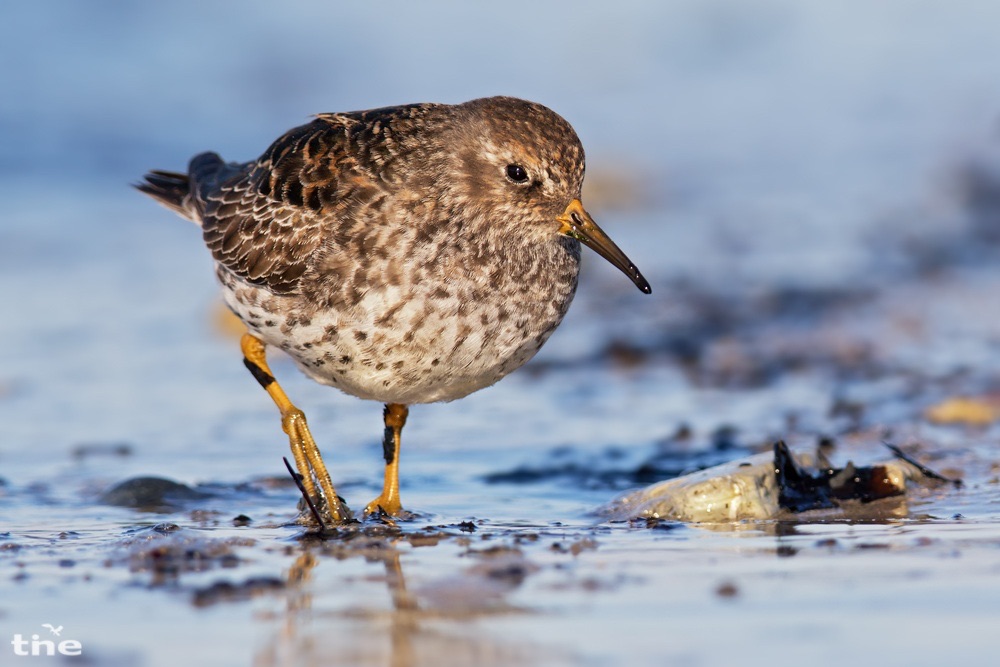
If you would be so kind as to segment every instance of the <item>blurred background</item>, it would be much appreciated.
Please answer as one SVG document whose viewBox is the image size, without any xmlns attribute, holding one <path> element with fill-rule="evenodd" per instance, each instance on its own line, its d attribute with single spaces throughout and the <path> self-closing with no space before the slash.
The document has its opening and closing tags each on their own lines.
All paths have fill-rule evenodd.
<svg viewBox="0 0 1000 667">
<path fill-rule="evenodd" d="M 961 649 L 991 656 L 996 589 L 996 468 L 1000 331 L 996 310 L 1000 230 L 1000 2 L 729 0 L 496 3 L 385 0 L 379 3 L 54 0 L 0 4 L 0 552 L 13 593 L 0 595 L 0 639 L 55 621 L 102 655 L 124 655 L 119 664 L 171 664 L 187 655 L 218 664 L 247 664 L 260 644 L 287 640 L 281 595 L 194 613 L 184 598 L 147 592 L 162 585 L 175 594 L 214 583 L 218 570 L 147 582 L 146 562 L 114 554 L 149 539 L 149 524 L 165 520 L 196 528 L 200 539 L 252 536 L 233 576 L 285 576 L 297 544 L 288 526 L 297 491 L 276 483 L 287 448 L 273 405 L 243 368 L 235 336 L 223 323 L 210 259 L 196 228 L 130 188 L 149 169 L 183 170 L 193 154 L 212 149 L 233 162 L 256 158 L 279 134 L 316 114 L 422 101 L 454 103 L 497 93 L 547 104 L 573 124 L 588 151 L 586 206 L 653 284 L 650 297 L 589 252 L 576 304 L 535 361 L 495 386 L 455 403 L 413 409 L 402 453 L 403 504 L 444 525 L 474 517 L 542 565 L 525 567 L 512 587 L 513 607 L 538 613 L 507 615 L 484 634 L 507 646 L 554 645 L 562 662 L 536 652 L 538 664 L 615 664 L 661 664 L 666 638 L 677 664 L 746 663 L 780 649 L 812 664 L 839 664 L 846 646 L 861 656 L 891 649 L 901 665 L 954 659 Z M 900 444 L 924 442 L 923 455 L 946 454 L 969 483 L 964 494 L 940 494 L 915 525 L 805 527 L 802 535 L 594 526 L 586 512 L 621 490 L 756 451 L 779 438 L 812 445 L 822 435 L 884 457 L 879 441 L 889 433 Z M 381 408 L 312 384 L 276 355 L 273 369 L 306 414 L 340 490 L 355 507 L 374 496 L 381 482 Z M 354 620 L 319 624 L 298 649 L 379 641 L 386 587 L 363 558 L 340 562 L 342 553 L 315 573 L 317 619 Z M 103 506 L 99 493 L 118 481 L 147 473 L 210 489 L 209 513 L 156 514 Z M 469 557 L 453 540 L 402 557 L 418 590 L 468 567 Z M 924 410 L 954 395 L 994 396 L 977 431 L 931 423 Z M 483 625 L 450 629 L 480 665 Z M 554 543 L 569 526 L 586 532 L 583 558 Z M 184 638 L 167 654 L 160 649 L 164 629 Z M 251 528 L 230 526 L 237 511 L 255 517 Z M 292 591 L 287 618 L 301 621 Z"/>
<path fill-rule="evenodd" d="M 140 442 L 144 448 L 205 448 L 227 462 L 233 439 L 270 443 L 274 414 L 242 369 L 234 343 L 218 332 L 212 267 L 197 230 L 129 188 L 149 168 L 183 170 L 191 155 L 211 149 L 234 161 L 255 158 L 278 134 L 318 113 L 418 101 L 456 102 L 493 94 L 521 96 L 547 104 L 573 123 L 588 150 L 587 205 L 654 284 L 653 297 L 643 297 L 611 267 L 587 256 L 583 286 L 568 320 L 536 362 L 537 376 L 553 366 L 571 373 L 608 358 L 647 369 L 650 377 L 567 375 L 541 387 L 556 412 L 571 403 L 577 417 L 557 428 L 545 411 L 527 410 L 534 428 L 525 440 L 540 445 L 652 441 L 691 421 L 709 430 L 728 420 L 761 437 L 780 428 L 789 413 L 810 411 L 819 430 L 830 402 L 844 387 L 811 381 L 777 393 L 780 410 L 745 393 L 735 402 L 714 397 L 710 412 L 691 400 L 691 390 L 770 385 L 789 374 L 750 363 L 758 351 L 732 348 L 763 323 L 760 339 L 807 354 L 831 309 L 851 306 L 948 265 L 988 266 L 981 251 L 994 241 L 1000 55 L 994 32 L 1000 13 L 995 2 L 816 2 L 701 0 L 688 2 L 542 3 L 527 7 L 448 2 L 350 4 L 317 2 L 15 3 L 0 8 L 0 189 L 3 195 L 0 259 L 6 317 L 0 318 L 1 466 L 16 456 L 45 456 L 89 440 Z M 891 337 L 851 309 L 838 343 L 877 367 L 901 361 L 954 368 L 993 367 L 995 332 L 986 310 L 974 306 L 930 318 L 949 327 L 933 340 Z M 413 420 L 412 441 L 464 442 L 471 425 L 489 430 L 524 412 L 538 392 L 524 376 L 453 407 L 428 407 L 438 421 Z M 356 418 L 353 399 L 303 384 L 290 389 L 306 405 L 327 413 L 339 439 L 377 447 L 378 406 L 366 406 Z M 895 333 L 924 311 L 924 283 L 909 293 Z M 173 474 L 191 479 L 203 474 L 175 460 Z M 808 337 L 788 342 L 783 336 L 804 326 Z M 989 269 L 970 283 L 991 286 Z"/>
</svg>

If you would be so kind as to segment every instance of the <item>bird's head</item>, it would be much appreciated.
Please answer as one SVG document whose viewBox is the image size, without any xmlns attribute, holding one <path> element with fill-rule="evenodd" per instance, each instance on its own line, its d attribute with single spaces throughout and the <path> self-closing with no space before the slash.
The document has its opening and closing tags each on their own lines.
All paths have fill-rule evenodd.
<svg viewBox="0 0 1000 667">
<path fill-rule="evenodd" d="M 594 221 L 582 205 L 581 192 L 585 169 L 585 156 L 581 142 L 572 127 L 559 115 L 542 105 L 510 97 L 495 97 L 475 100 L 457 106 L 454 130 L 462 133 L 460 148 L 451 157 L 461 178 L 457 186 L 466 206 L 482 208 L 472 213 L 482 219 L 517 221 L 513 233 L 542 243 L 566 236 L 588 246 L 624 273 L 645 293 L 652 292 L 649 284 L 630 260 Z"/>
</svg>

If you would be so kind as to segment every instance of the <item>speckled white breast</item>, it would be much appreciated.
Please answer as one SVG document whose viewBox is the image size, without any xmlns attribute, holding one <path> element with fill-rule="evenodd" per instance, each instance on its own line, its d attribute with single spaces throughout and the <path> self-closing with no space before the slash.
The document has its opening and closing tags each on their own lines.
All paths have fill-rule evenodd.
<svg viewBox="0 0 1000 667">
<path fill-rule="evenodd" d="M 491 385 L 532 358 L 562 320 L 576 289 L 578 257 L 559 264 L 544 289 L 528 290 L 516 287 L 518 280 L 491 290 L 472 292 L 458 284 L 410 286 L 407 291 L 389 286 L 370 291 L 355 305 L 345 310 L 306 308 L 296 296 L 276 296 L 262 288 L 251 285 L 220 268 L 218 272 L 227 304 L 263 342 L 286 351 L 310 378 L 358 397 L 388 403 L 410 404 L 454 400 Z"/>
</svg>

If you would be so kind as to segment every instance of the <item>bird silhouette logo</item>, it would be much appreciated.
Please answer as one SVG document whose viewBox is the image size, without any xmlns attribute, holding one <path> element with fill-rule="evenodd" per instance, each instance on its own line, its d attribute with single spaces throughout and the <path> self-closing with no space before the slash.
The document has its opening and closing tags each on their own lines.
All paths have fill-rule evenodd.
<svg viewBox="0 0 1000 667">
<path fill-rule="evenodd" d="M 49 624 L 42 624 L 42 627 L 48 628 L 53 635 L 57 636 L 61 636 L 61 631 L 63 630 L 63 626 L 54 627 L 53 625 Z"/>
</svg>

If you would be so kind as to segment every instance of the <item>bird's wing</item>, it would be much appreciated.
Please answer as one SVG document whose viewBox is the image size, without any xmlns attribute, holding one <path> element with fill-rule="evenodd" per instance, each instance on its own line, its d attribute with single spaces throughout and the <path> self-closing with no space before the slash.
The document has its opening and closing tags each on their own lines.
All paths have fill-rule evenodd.
<svg viewBox="0 0 1000 667">
<path fill-rule="evenodd" d="M 371 177 L 358 168 L 357 161 L 350 157 L 349 140 L 350 118 L 343 118 L 338 122 L 320 119 L 290 131 L 276 141 L 258 160 L 243 164 L 224 163 L 215 153 L 205 153 L 193 159 L 189 169 L 194 201 L 202 223 L 204 239 L 215 260 L 243 279 L 281 294 L 294 292 L 301 277 L 308 267 L 310 258 L 323 242 L 322 228 L 339 215 L 352 198 L 364 197 L 363 191 L 373 187 Z"/>
<path fill-rule="evenodd" d="M 427 113 L 445 106 L 434 104 L 415 104 L 356 112 L 318 115 L 313 122 L 293 129 L 273 143 L 258 160 L 243 164 L 226 163 L 213 152 L 194 157 L 189 170 L 193 202 L 201 220 L 205 242 L 218 262 L 240 277 L 280 294 L 295 292 L 313 257 L 324 244 L 344 246 L 345 237 L 381 218 L 399 182 L 410 176 L 401 155 L 412 159 L 425 148 L 420 140 L 429 128 L 429 118 L 441 115 Z"/>
</svg>

